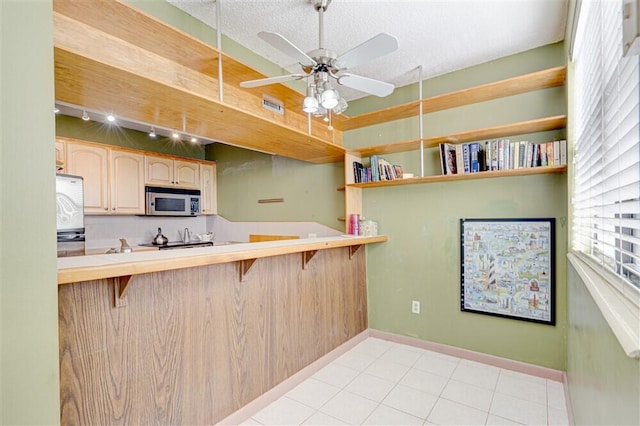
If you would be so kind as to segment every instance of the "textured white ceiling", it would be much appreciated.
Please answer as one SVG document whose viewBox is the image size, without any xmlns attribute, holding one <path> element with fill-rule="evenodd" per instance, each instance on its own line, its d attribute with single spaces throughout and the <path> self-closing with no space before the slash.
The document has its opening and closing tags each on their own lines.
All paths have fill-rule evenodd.
<svg viewBox="0 0 640 426">
<path fill-rule="evenodd" d="M 348 72 L 389 82 L 399 87 L 417 81 L 416 67 L 422 64 L 424 78 L 429 78 L 562 40 L 564 36 L 567 14 L 568 0 L 386 0 L 333 0 L 324 15 L 324 31 L 325 47 L 341 54 L 381 32 L 389 33 L 398 39 L 399 49 L 395 52 L 350 70 Z M 217 4 L 221 9 L 222 33 L 249 49 L 294 73 L 300 72 L 298 63 L 259 38 L 256 33 L 263 30 L 280 33 L 306 53 L 318 48 L 318 13 L 313 9 L 313 0 L 218 0 L 218 4 L 211 0 L 167 0 L 172 4 L 200 20 L 215 28 Z M 364 93 L 342 87 L 338 90 L 348 100 L 364 97 Z"/>
</svg>

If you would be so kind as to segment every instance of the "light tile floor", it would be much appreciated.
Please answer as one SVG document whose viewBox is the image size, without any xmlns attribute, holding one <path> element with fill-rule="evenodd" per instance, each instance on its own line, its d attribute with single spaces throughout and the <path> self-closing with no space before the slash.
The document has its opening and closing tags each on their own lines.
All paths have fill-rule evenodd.
<svg viewBox="0 0 640 426">
<path fill-rule="evenodd" d="M 243 423 L 247 425 L 344 425 L 348 424 L 385 425 L 521 425 L 568 425 L 568 419 L 562 383 L 417 348 L 373 338 L 368 338 Z"/>
</svg>

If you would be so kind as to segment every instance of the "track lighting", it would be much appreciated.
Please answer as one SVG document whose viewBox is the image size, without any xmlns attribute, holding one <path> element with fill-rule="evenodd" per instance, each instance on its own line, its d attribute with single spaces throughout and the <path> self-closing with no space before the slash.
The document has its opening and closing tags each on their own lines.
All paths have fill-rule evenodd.
<svg viewBox="0 0 640 426">
<path fill-rule="evenodd" d="M 86 110 L 84 110 L 82 116 L 82 120 L 87 121 L 91 120 L 90 119 L 90 118 Z"/>
</svg>

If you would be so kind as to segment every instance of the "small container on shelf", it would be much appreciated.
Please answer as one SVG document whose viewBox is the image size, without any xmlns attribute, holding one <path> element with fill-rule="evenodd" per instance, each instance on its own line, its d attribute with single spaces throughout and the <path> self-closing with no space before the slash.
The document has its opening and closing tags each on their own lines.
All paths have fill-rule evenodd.
<svg viewBox="0 0 640 426">
<path fill-rule="evenodd" d="M 351 214 L 349 217 L 348 229 L 348 233 L 351 235 L 360 235 L 360 215 L 358 214 Z"/>
<path fill-rule="evenodd" d="M 366 219 L 363 217 L 360 221 L 359 231 L 361 236 L 378 236 L 378 222 L 370 219 Z"/>
</svg>

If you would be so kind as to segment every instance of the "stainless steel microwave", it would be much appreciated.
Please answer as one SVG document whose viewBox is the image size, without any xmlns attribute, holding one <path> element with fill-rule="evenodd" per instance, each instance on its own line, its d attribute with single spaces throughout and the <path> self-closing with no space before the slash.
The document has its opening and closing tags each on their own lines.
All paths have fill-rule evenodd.
<svg viewBox="0 0 640 426">
<path fill-rule="evenodd" d="M 145 186 L 146 200 L 146 215 L 153 216 L 196 216 L 200 214 L 200 204 L 201 190 L 196 190 Z"/>
</svg>

